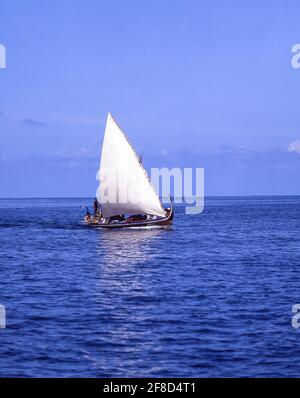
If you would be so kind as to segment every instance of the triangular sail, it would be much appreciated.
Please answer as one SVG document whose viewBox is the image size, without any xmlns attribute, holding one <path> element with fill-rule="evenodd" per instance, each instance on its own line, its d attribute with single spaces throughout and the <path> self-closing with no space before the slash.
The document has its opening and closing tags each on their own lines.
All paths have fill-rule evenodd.
<svg viewBox="0 0 300 398">
<path fill-rule="evenodd" d="M 102 206 L 103 217 L 106 218 L 116 215 L 127 214 L 149 214 L 164 217 L 165 212 L 158 197 L 151 184 L 146 171 L 141 164 L 139 159 L 135 151 L 122 131 L 109 112 L 107 120 L 102 150 L 99 174 L 100 184 L 97 196 Z"/>
</svg>

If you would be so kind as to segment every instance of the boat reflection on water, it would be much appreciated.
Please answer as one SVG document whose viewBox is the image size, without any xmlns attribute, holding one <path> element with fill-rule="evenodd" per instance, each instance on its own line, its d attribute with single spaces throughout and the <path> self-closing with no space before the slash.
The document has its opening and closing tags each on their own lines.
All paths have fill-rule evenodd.
<svg viewBox="0 0 300 398">
<path fill-rule="evenodd" d="M 164 243 L 164 237 L 170 231 L 158 229 L 145 229 L 133 230 L 126 230 L 106 231 L 99 235 L 98 247 L 99 265 L 97 269 L 98 276 L 97 287 L 102 304 L 105 303 L 110 306 L 112 301 L 120 303 L 122 301 L 142 296 L 143 297 L 148 296 L 152 286 L 156 284 L 154 279 L 160 264 L 160 260 L 155 261 L 155 257 L 159 255 L 161 247 Z"/>
<path fill-rule="evenodd" d="M 102 258 L 101 264 L 101 268 L 114 273 L 115 272 L 124 271 L 137 264 L 142 264 L 150 258 L 156 255 L 154 250 L 155 242 L 159 245 L 162 235 L 167 233 L 168 231 L 157 228 L 130 228 L 132 229 L 121 230 L 114 230 L 106 231 L 99 236 L 99 245 L 97 247 Z"/>
<path fill-rule="evenodd" d="M 144 376 L 146 365 L 141 354 L 146 350 L 154 351 L 156 342 L 151 340 L 151 332 L 148 328 L 150 313 L 155 318 L 155 312 L 160 308 L 158 296 L 159 282 L 161 271 L 159 255 L 161 246 L 165 244 L 165 240 L 169 238 L 170 230 L 154 229 L 102 230 L 97 236 L 97 254 L 99 261 L 96 272 L 97 276 L 95 291 L 95 302 L 97 306 L 95 310 L 95 317 L 98 323 L 97 327 L 99 331 L 96 342 L 94 339 L 84 354 L 88 357 L 94 369 L 99 370 L 114 368 L 114 375 L 120 376 L 131 368 L 132 357 L 136 358 L 135 363 L 139 370 L 129 374 L 132 376 Z M 103 349 L 109 348 L 111 356 L 100 355 Z"/>
</svg>

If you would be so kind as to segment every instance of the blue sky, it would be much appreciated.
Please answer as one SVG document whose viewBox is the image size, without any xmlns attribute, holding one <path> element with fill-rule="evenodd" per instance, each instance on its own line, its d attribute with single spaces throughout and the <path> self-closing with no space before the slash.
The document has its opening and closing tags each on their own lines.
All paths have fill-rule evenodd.
<svg viewBox="0 0 300 398">
<path fill-rule="evenodd" d="M 206 195 L 300 194 L 300 122 L 299 102 L 300 86 L 300 71 L 291 67 L 291 47 L 300 41 L 299 17 L 300 2 L 292 1 L 164 0 L 139 1 L 133 0 L 52 0 L 0 0 L 0 42 L 7 47 L 7 69 L 0 69 L 0 197 L 45 196 L 93 196 L 97 185 L 95 174 L 98 165 L 106 115 L 108 111 L 112 113 L 143 157 L 146 167 L 204 167 Z"/>
</svg>

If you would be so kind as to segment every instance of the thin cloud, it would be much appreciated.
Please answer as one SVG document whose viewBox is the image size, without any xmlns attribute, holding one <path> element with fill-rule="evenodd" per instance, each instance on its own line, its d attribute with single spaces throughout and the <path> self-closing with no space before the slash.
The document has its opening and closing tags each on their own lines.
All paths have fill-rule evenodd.
<svg viewBox="0 0 300 398">
<path fill-rule="evenodd" d="M 106 120 L 99 118 L 85 117 L 84 115 L 83 117 L 63 115 L 52 115 L 45 117 L 42 115 L 37 118 L 33 116 L 24 114 L 10 114 L 0 110 L 0 118 L 6 118 L 12 121 L 15 121 L 23 124 L 29 126 L 41 127 L 50 125 L 51 124 L 70 124 L 68 125 L 76 124 L 74 125 L 98 126 Z"/>
<path fill-rule="evenodd" d="M 60 149 L 54 153 L 53 152 L 52 157 L 60 159 L 75 159 L 73 160 L 80 159 L 90 159 L 96 157 L 96 154 L 94 150 L 89 148 L 84 147 L 80 147 L 80 148 L 73 150 L 68 150 L 64 148 Z"/>
<path fill-rule="evenodd" d="M 30 118 L 26 118 L 21 120 L 23 124 L 31 126 L 35 126 L 39 127 L 47 125 L 45 124 L 47 123 L 34 119 Z"/>
<path fill-rule="evenodd" d="M 300 154 L 300 140 L 295 140 L 291 142 L 288 146 L 288 152 L 292 153 L 293 152 L 298 153 L 296 154 Z"/>
</svg>

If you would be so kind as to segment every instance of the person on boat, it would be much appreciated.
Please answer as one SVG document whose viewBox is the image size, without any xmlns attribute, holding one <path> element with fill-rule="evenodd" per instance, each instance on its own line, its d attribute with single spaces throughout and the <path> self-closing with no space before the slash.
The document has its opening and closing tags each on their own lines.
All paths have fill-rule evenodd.
<svg viewBox="0 0 300 398">
<path fill-rule="evenodd" d="M 117 221 L 120 222 L 125 221 L 125 217 L 123 213 L 122 217 L 121 215 L 117 215 L 109 217 L 108 221 L 109 223 L 113 221 Z"/>
<path fill-rule="evenodd" d="M 94 201 L 93 205 L 94 209 L 94 215 L 97 215 L 99 211 L 99 204 L 97 198 L 95 198 Z"/>
<path fill-rule="evenodd" d="M 86 208 L 86 214 L 84 218 L 87 223 L 91 222 L 91 215 L 88 208 Z"/>
<path fill-rule="evenodd" d="M 147 215 L 139 214 L 135 215 L 131 215 L 127 220 L 127 222 L 131 223 L 134 222 L 139 222 L 147 220 Z"/>
<path fill-rule="evenodd" d="M 98 217 L 100 221 L 103 217 L 103 214 L 101 204 L 98 204 L 98 209 L 96 213 L 94 214 L 98 216 Z"/>
<path fill-rule="evenodd" d="M 169 207 L 165 209 L 166 216 L 170 216 L 169 215 L 171 212 L 171 208 Z"/>
<path fill-rule="evenodd" d="M 93 216 L 92 221 L 93 224 L 98 224 L 100 222 L 100 218 L 98 213 L 97 213 Z"/>
</svg>

